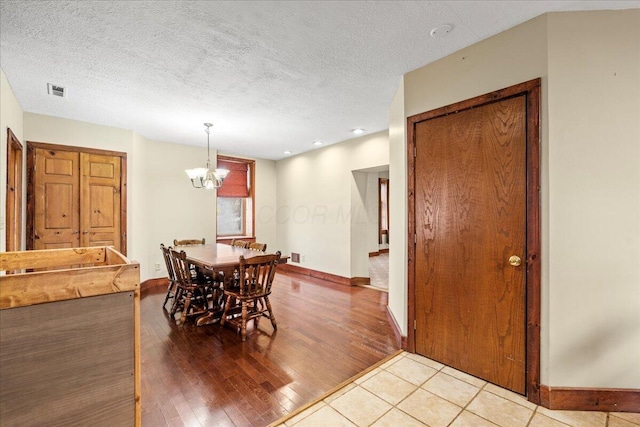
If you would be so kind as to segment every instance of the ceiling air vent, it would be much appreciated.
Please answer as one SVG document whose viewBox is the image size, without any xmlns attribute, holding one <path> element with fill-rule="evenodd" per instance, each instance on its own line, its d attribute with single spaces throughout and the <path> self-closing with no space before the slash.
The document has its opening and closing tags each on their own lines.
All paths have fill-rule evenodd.
<svg viewBox="0 0 640 427">
<path fill-rule="evenodd" d="M 66 88 L 49 83 L 48 82 L 47 88 L 48 86 L 48 94 L 55 96 L 62 97 L 66 97 Z"/>
</svg>

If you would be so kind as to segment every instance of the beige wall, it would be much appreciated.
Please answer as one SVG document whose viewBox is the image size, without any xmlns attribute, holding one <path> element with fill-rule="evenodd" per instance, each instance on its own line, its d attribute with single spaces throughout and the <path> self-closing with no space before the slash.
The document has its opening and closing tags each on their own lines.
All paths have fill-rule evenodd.
<svg viewBox="0 0 640 427">
<path fill-rule="evenodd" d="M 128 224 L 128 253 L 131 259 L 135 259 L 141 263 L 141 276 L 146 278 L 151 277 L 151 268 L 146 258 L 134 257 L 133 254 L 143 256 L 147 251 L 143 249 L 147 246 L 149 239 L 149 229 L 145 226 L 146 222 L 147 214 L 145 207 L 149 204 L 150 200 L 149 192 L 146 191 L 145 184 L 147 173 L 147 169 L 146 162 L 138 160 L 146 158 L 147 148 L 147 140 L 142 136 L 134 132 L 133 133 L 131 152 L 131 157 L 134 161 L 128 160 L 128 185 L 132 199 L 128 201 L 128 211 L 131 205 L 130 219 L 132 224 Z"/>
<path fill-rule="evenodd" d="M 350 272 L 348 277 L 369 277 L 368 253 L 371 251 L 369 242 L 372 234 L 376 230 L 371 230 L 371 222 L 368 199 L 372 184 L 370 177 L 374 174 L 361 171 L 352 171 L 351 184 L 351 197 L 349 238 L 350 246 Z"/>
<path fill-rule="evenodd" d="M 640 115 L 640 63 L 639 10 L 628 11 L 563 13 L 544 15 L 405 75 L 404 82 L 390 108 L 391 177 L 399 173 L 406 178 L 406 131 L 402 127 L 406 117 L 538 77 L 542 77 L 541 188 L 542 218 L 542 327 L 541 382 L 551 386 L 620 388 L 640 388 L 640 265 L 640 134 L 638 122 Z M 391 242 L 390 289 L 390 309 L 406 334 L 406 261 L 395 252 L 406 254 L 406 240 L 400 248 L 394 238 Z M 391 227 L 397 236 L 400 228 L 406 234 L 406 206 L 401 213 L 391 214 Z M 398 185 L 391 187 L 393 203 L 399 206 L 407 199 L 406 188 L 400 196 Z"/>
<path fill-rule="evenodd" d="M 350 140 L 281 160 L 276 163 L 277 177 L 277 210 L 276 215 L 278 243 L 283 253 L 288 255 L 292 252 L 300 253 L 305 258 L 299 265 L 304 267 L 345 277 L 353 277 L 351 261 L 351 221 L 353 215 L 361 215 L 360 211 L 352 211 L 352 193 L 357 191 L 352 172 L 373 167 L 388 165 L 388 135 L 386 131 Z"/>
<path fill-rule="evenodd" d="M 640 10 L 621 12 L 593 12 L 550 14 L 548 18 L 548 106 L 550 114 L 549 129 L 549 222 L 548 227 L 549 259 L 549 385 L 585 387 L 640 388 Z"/>
<path fill-rule="evenodd" d="M 256 159 L 255 164 L 255 234 L 257 242 L 266 243 L 269 252 L 274 252 L 281 249 L 277 244 L 276 220 L 275 215 L 277 207 L 276 184 L 276 161 L 261 159 Z"/>
<path fill-rule="evenodd" d="M 196 167 L 204 167 L 206 162 L 206 152 L 205 148 L 151 140 L 146 140 L 146 158 L 142 160 L 146 169 L 143 185 L 146 196 L 144 211 L 146 217 L 143 226 L 147 231 L 146 252 L 148 256 L 144 265 L 150 267 L 149 277 L 166 277 L 166 272 L 161 252 L 159 248 L 159 244 L 171 245 L 174 239 L 192 239 L 205 238 L 208 243 L 216 242 L 216 192 L 193 188 L 184 170 Z M 160 271 L 155 270 L 157 264 L 160 264 Z M 213 149 L 212 156 L 217 155 Z"/>
<path fill-rule="evenodd" d="M 23 112 L 7 80 L 3 70 L 0 69 L 0 171 L 0 201 L 0 251 L 6 251 L 6 195 L 7 161 L 7 128 L 10 128 L 17 138 L 23 145 L 23 154 L 26 154 L 26 148 L 23 137 Z M 23 195 L 25 195 L 25 188 L 23 188 Z M 23 230 L 25 224 L 23 220 Z M 24 248 L 24 238 L 22 242 Z"/>
<path fill-rule="evenodd" d="M 404 77 L 399 81 L 399 86 L 390 106 L 389 113 L 389 181 L 394 184 L 389 186 L 389 232 L 392 237 L 389 241 L 389 293 L 388 307 L 403 335 L 407 336 L 407 253 L 407 234 L 408 230 L 407 217 L 407 172 L 406 141 L 405 89 Z"/>
</svg>

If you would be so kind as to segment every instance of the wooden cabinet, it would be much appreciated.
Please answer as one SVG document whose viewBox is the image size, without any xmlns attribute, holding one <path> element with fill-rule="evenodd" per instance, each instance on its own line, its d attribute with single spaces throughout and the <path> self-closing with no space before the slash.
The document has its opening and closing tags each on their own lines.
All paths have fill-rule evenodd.
<svg viewBox="0 0 640 427">
<path fill-rule="evenodd" d="M 0 278 L 0 426 L 75 425 L 90 426 L 105 425 L 141 426 L 140 341 L 140 288 L 139 263 L 131 261 L 110 247 L 0 252 Z"/>
<path fill-rule="evenodd" d="M 100 246 L 112 246 L 117 250 L 126 254 L 126 154 L 81 148 L 28 142 L 27 241 L 27 249 L 49 249 Z"/>
</svg>

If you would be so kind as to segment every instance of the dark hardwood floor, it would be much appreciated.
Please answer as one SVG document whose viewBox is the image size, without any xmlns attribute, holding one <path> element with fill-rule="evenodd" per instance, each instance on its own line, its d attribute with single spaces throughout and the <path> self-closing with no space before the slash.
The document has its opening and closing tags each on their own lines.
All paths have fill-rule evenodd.
<svg viewBox="0 0 640 427">
<path fill-rule="evenodd" d="M 217 324 L 196 327 L 192 322 L 179 327 L 161 307 L 165 291 L 163 286 L 142 291 L 141 311 L 142 426 L 265 426 L 317 397 L 396 351 L 397 347 L 386 313 L 388 293 L 369 289 L 339 285 L 307 277 L 278 273 L 273 284 L 271 301 L 279 329 L 274 332 L 268 319 L 261 319 L 257 330 L 250 324 L 246 343 L 242 343 L 235 331 Z"/>
</svg>

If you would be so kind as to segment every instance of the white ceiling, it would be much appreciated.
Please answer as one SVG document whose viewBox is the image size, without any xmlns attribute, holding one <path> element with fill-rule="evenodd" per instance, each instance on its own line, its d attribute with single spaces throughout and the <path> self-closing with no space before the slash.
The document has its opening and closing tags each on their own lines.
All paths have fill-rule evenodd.
<svg viewBox="0 0 640 427">
<path fill-rule="evenodd" d="M 206 146 L 203 122 L 212 122 L 211 145 L 224 153 L 279 160 L 287 148 L 296 154 L 316 148 L 311 143 L 316 140 L 329 144 L 352 138 L 351 129 L 364 128 L 366 134 L 388 129 L 388 107 L 403 74 L 548 11 L 638 8 L 639 1 L 198 1 L 0 1 L 0 64 L 22 108 L 26 111 L 130 129 L 154 140 Z M 65 99 L 47 95 L 47 82 L 66 87 L 69 95 Z M 432 38 L 429 31 L 441 24 L 453 24 L 454 30 L 444 38 Z"/>
</svg>

